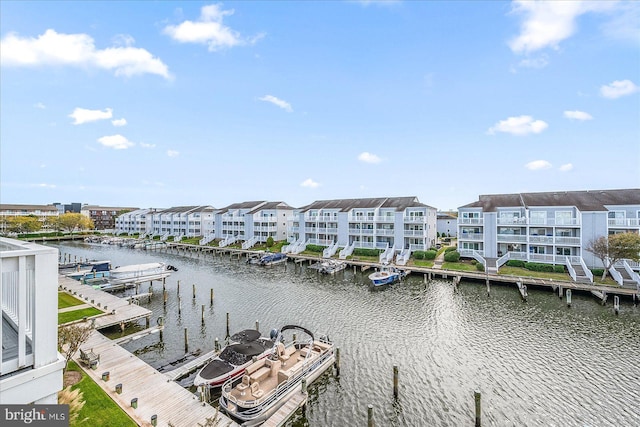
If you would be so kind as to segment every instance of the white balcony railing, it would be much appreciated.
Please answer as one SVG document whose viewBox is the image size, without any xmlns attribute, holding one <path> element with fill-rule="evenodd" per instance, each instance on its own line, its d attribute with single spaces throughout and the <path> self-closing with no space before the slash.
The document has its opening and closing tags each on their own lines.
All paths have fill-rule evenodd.
<svg viewBox="0 0 640 427">
<path fill-rule="evenodd" d="M 624 219 L 621 218 L 617 219 L 609 219 L 608 222 L 609 227 L 640 227 L 640 219 L 632 218 Z"/>
<path fill-rule="evenodd" d="M 484 238 L 484 234 L 482 233 L 463 233 L 459 235 L 459 240 L 461 240 L 482 241 Z"/>
<path fill-rule="evenodd" d="M 523 235 L 503 234 L 498 234 L 497 237 L 497 241 L 500 242 L 514 242 L 523 243 L 527 242 L 527 235 Z"/>
<path fill-rule="evenodd" d="M 461 225 L 483 225 L 483 218 L 458 218 L 458 224 Z"/>
</svg>

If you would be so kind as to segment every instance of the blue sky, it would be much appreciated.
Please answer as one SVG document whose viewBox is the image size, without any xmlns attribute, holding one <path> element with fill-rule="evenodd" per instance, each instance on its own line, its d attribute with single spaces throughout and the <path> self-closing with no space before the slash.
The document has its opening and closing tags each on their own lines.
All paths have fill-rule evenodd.
<svg viewBox="0 0 640 427">
<path fill-rule="evenodd" d="M 474 201 L 482 194 L 568 190 L 640 188 L 640 2 L 612 1 L 557 2 L 455 1 L 201 2 L 139 1 L 105 2 L 1 1 L 0 103 L 0 202 L 37 204 L 81 202 L 109 206 L 165 207 L 208 203 L 216 208 L 247 200 L 284 201 L 295 207 L 323 199 L 398 196 L 417 196 L 422 202 L 446 211 Z"/>
</svg>

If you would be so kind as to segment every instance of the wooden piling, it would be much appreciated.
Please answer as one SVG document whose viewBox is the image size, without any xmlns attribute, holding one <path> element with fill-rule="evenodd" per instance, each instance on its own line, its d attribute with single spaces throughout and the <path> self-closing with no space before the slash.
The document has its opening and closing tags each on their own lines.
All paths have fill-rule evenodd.
<svg viewBox="0 0 640 427">
<path fill-rule="evenodd" d="M 614 298 L 614 304 L 613 302 L 614 307 L 614 311 L 617 316 L 619 313 L 620 304 L 619 300 L 619 296 L 617 295 L 615 295 Z"/>
<path fill-rule="evenodd" d="M 475 391 L 474 393 L 475 407 L 475 427 L 481 427 L 481 395 L 480 391 Z"/>
<path fill-rule="evenodd" d="M 393 393 L 394 399 L 398 399 L 398 389 L 399 377 L 398 366 L 394 364 L 393 369 Z"/>
<path fill-rule="evenodd" d="M 226 316 L 226 338 L 228 339 L 230 336 L 230 315 L 227 311 Z"/>
<path fill-rule="evenodd" d="M 188 329 L 186 328 L 184 328 L 184 343 L 185 353 L 188 353 Z"/>
<path fill-rule="evenodd" d="M 201 305 L 201 323 L 204 324 L 205 322 L 205 304 Z"/>
<path fill-rule="evenodd" d="M 340 348 L 338 347 L 335 352 L 335 360 L 334 364 L 336 371 L 336 376 L 339 376 L 340 374 Z"/>
<path fill-rule="evenodd" d="M 486 281 L 487 295 L 489 298 L 490 294 L 490 280 L 488 279 Z"/>
<path fill-rule="evenodd" d="M 216 337 L 214 343 L 214 347 L 215 351 L 219 351 L 220 350 L 220 346 L 218 337 Z"/>
<path fill-rule="evenodd" d="M 571 289 L 567 289 L 566 292 L 566 301 L 567 307 L 571 307 L 572 292 Z"/>
<path fill-rule="evenodd" d="M 194 283 L 192 286 L 193 296 L 192 296 L 194 300 L 196 297 L 196 286 Z"/>
<path fill-rule="evenodd" d="M 181 298 L 179 294 L 178 296 L 178 314 L 180 317 L 181 313 Z"/>
<path fill-rule="evenodd" d="M 558 294 L 559 298 L 562 298 L 563 296 L 563 288 L 564 287 L 560 286 L 558 288 Z"/>
<path fill-rule="evenodd" d="M 375 426 L 374 422 L 373 413 L 373 405 L 369 404 L 368 407 L 367 411 L 368 427 L 373 427 Z"/>
<path fill-rule="evenodd" d="M 180 292 L 180 280 L 178 280 L 177 283 L 177 293 L 179 296 Z"/>
<path fill-rule="evenodd" d="M 210 305 L 213 305 L 214 297 L 214 291 L 212 287 L 210 290 Z"/>
<path fill-rule="evenodd" d="M 259 331 L 260 330 L 259 327 L 259 322 L 257 319 L 255 322 L 255 330 Z"/>
<path fill-rule="evenodd" d="M 168 293 L 165 289 L 163 292 L 163 304 L 166 308 L 166 306 L 168 299 Z"/>
</svg>

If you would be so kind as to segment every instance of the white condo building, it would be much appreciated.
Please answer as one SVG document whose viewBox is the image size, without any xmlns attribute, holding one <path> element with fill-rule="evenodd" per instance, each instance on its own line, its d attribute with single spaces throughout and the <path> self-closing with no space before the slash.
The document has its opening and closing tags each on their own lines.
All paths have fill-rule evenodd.
<svg viewBox="0 0 640 427">
<path fill-rule="evenodd" d="M 122 214 L 115 219 L 115 233 L 118 234 L 126 233 L 129 235 L 137 234 L 142 235 L 149 233 L 153 230 L 153 224 L 152 217 L 156 210 L 157 209 L 139 209 Z"/>
<path fill-rule="evenodd" d="M 349 251 L 355 248 L 365 248 L 380 249 L 389 252 L 391 259 L 398 251 L 402 257 L 407 259 L 412 251 L 428 249 L 436 244 L 436 208 L 420 203 L 416 197 L 377 198 L 321 200 L 295 210 L 289 227 L 289 240 L 294 245 L 293 252 L 298 252 L 308 244 L 327 246 L 329 256 L 341 247 Z"/>
<path fill-rule="evenodd" d="M 275 241 L 287 239 L 287 220 L 294 208 L 283 202 L 252 201 L 232 204 L 216 212 L 215 238 L 221 239 L 219 246 L 226 246 L 238 241 L 243 241 L 243 248 L 247 249 L 258 243 L 264 243 L 271 236 Z"/>
<path fill-rule="evenodd" d="M 0 330 L 2 341 L 0 352 L 0 403 L 5 404 L 57 404 L 57 392 L 62 389 L 65 360 L 57 351 L 57 301 L 58 249 L 0 237 L 0 304 L 2 315 Z"/>
<path fill-rule="evenodd" d="M 623 189 L 618 190 L 570 191 L 489 195 L 481 195 L 478 201 L 458 208 L 458 249 L 462 256 L 473 257 L 484 264 L 490 272 L 495 271 L 510 259 L 542 263 L 565 265 L 575 281 L 593 282 L 593 277 L 589 268 L 603 268 L 601 261 L 593 254 L 586 250 L 590 243 L 599 237 L 622 232 L 640 233 L 640 189 Z M 633 270 L 638 270 L 638 264 L 630 261 L 622 261 L 610 272 L 620 285 L 627 283 L 634 287 L 639 277 Z"/>
<path fill-rule="evenodd" d="M 179 241 L 183 237 L 195 237 L 209 234 L 214 231 L 215 221 L 215 209 L 211 206 L 203 205 L 201 206 L 188 206 L 174 207 L 158 211 L 152 214 L 152 223 L 151 230 L 149 234 L 153 236 L 161 236 L 161 240 L 165 240 L 172 235 L 175 241 Z"/>
</svg>

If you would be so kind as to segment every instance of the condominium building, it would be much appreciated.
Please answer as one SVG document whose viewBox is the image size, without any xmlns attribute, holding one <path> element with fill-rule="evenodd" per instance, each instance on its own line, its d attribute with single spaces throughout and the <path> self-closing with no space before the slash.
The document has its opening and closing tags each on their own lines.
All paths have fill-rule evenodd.
<svg viewBox="0 0 640 427">
<path fill-rule="evenodd" d="M 173 207 L 155 212 L 147 215 L 147 222 L 151 216 L 151 228 L 150 235 L 159 236 L 166 240 L 168 237 L 173 236 L 175 241 L 179 240 L 183 237 L 193 237 L 202 236 L 210 233 L 214 230 L 215 220 L 215 208 L 208 205 L 202 205 L 198 206 L 189 206 Z"/>
<path fill-rule="evenodd" d="M 384 249 L 393 248 L 393 252 L 405 249 L 409 251 L 427 249 L 436 244 L 436 209 L 422 203 L 415 197 L 384 197 L 378 198 L 320 200 L 295 210 L 289 227 L 289 241 L 326 246 L 343 247 Z"/>
<path fill-rule="evenodd" d="M 48 219 L 57 218 L 60 213 L 56 206 L 52 205 L 37 205 L 15 204 L 0 204 L 0 232 L 5 232 L 6 226 L 6 221 L 8 218 L 25 216 L 35 216 L 42 222 L 44 226 Z"/>
<path fill-rule="evenodd" d="M 1 311 L 0 334 L 2 338 L 2 345 L 0 349 L 0 391 L 2 404 L 57 404 L 57 392 L 62 389 L 65 360 L 57 351 L 58 338 L 57 329 L 57 301 L 58 250 L 54 248 L 6 238 L 0 238 L 0 305 Z"/>
<path fill-rule="evenodd" d="M 237 241 L 244 241 L 243 247 L 248 248 L 259 242 L 265 242 L 271 236 L 275 241 L 287 239 L 287 220 L 294 208 L 283 202 L 251 201 L 232 204 L 223 208 L 216 213 L 216 221 L 215 238 L 221 239 L 220 245 L 225 246 Z"/>
<path fill-rule="evenodd" d="M 509 259 L 516 259 L 535 262 L 566 265 L 569 270 L 578 269 L 589 279 L 588 268 L 602 267 L 602 262 L 593 254 L 586 250 L 590 243 L 599 237 L 622 232 L 640 233 L 640 189 L 621 189 L 616 190 L 568 191 L 490 195 L 481 195 L 478 201 L 458 208 L 458 248 L 461 255 L 474 257 L 487 265 L 489 269 L 498 268 Z"/>
<path fill-rule="evenodd" d="M 153 208 L 147 209 L 139 209 L 119 215 L 115 221 L 115 233 L 118 234 L 126 233 L 130 235 L 135 234 L 141 235 L 152 232 L 153 226 L 152 216 L 157 210 Z"/>
<path fill-rule="evenodd" d="M 86 205 L 81 208 L 80 213 L 90 218 L 93 222 L 96 230 L 114 230 L 115 226 L 116 218 L 123 213 L 133 211 L 139 209 L 136 207 L 106 207 L 94 205 Z"/>
<path fill-rule="evenodd" d="M 454 213 L 446 212 L 437 212 L 437 233 L 439 233 L 441 237 L 450 237 L 454 238 L 457 237 L 457 217 Z"/>
</svg>

